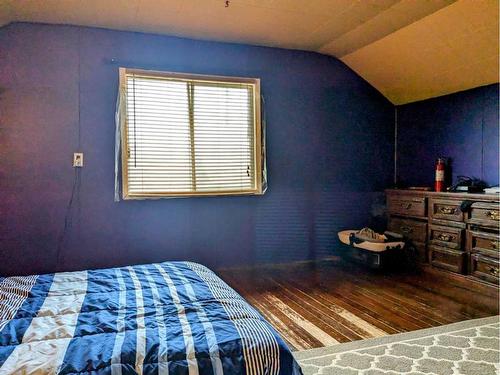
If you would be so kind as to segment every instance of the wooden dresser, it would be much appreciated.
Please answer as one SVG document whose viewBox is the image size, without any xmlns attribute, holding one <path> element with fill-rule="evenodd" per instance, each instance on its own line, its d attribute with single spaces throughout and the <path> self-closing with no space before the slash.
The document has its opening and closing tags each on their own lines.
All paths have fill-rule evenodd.
<svg viewBox="0 0 500 375">
<path fill-rule="evenodd" d="M 498 195 L 455 193 L 426 192 L 407 190 L 386 190 L 389 221 L 388 229 L 405 235 L 412 243 L 421 262 L 429 263 L 434 267 L 466 275 L 471 278 L 498 285 L 499 280 L 500 250 L 500 237 L 499 233 L 500 211 L 499 207 L 500 199 Z M 463 201 L 468 201 L 469 207 L 464 213 L 460 208 Z"/>
</svg>

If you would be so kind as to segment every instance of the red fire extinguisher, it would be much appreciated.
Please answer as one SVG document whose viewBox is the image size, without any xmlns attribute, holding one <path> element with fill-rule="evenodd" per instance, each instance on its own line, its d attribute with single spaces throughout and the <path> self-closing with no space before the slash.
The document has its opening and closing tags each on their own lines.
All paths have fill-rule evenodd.
<svg viewBox="0 0 500 375">
<path fill-rule="evenodd" d="M 436 192 L 440 192 L 444 191 L 445 170 L 445 159 L 441 158 L 438 158 L 436 163 L 435 174 L 435 190 Z"/>
</svg>

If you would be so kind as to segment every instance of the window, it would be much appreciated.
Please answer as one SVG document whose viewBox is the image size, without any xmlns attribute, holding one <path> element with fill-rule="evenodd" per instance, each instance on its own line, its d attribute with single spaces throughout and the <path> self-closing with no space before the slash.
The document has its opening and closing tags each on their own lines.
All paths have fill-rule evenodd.
<svg viewBox="0 0 500 375">
<path fill-rule="evenodd" d="M 121 117 L 122 166 L 123 199 L 174 196 L 262 194 L 262 170 L 260 110 L 260 83 L 258 79 L 202 76 L 173 73 L 144 71 L 120 68 L 120 87 L 125 96 L 125 104 L 122 108 Z"/>
</svg>

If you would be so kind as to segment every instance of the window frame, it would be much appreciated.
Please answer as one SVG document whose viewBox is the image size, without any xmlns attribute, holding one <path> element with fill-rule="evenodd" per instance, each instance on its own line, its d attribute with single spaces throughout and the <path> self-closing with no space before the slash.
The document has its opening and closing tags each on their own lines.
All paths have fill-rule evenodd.
<svg viewBox="0 0 500 375">
<path fill-rule="evenodd" d="M 120 150 L 122 182 L 122 196 L 124 200 L 153 199 L 183 197 L 222 196 L 249 195 L 263 195 L 263 148 L 261 116 L 260 85 L 260 79 L 256 78 L 225 76 L 196 74 L 139 69 L 119 67 L 119 90 L 124 95 L 125 103 L 121 103 L 119 116 L 120 120 L 120 137 L 121 145 Z M 128 130 L 127 97 L 127 75 L 134 74 L 145 77 L 152 77 L 162 79 L 171 79 L 179 81 L 186 81 L 208 83 L 224 83 L 245 84 L 253 86 L 253 116 L 254 134 L 253 138 L 254 172 L 254 187 L 250 189 L 217 191 L 187 192 L 168 192 L 140 193 L 129 193 L 128 184 L 128 142 L 127 138 Z"/>
</svg>

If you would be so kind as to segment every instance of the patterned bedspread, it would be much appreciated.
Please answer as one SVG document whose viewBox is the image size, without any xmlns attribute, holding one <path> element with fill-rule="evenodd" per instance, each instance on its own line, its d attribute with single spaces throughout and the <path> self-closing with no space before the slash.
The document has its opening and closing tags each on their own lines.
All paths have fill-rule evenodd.
<svg viewBox="0 0 500 375">
<path fill-rule="evenodd" d="M 299 375 L 301 371 L 285 344 L 273 328 L 239 295 L 206 267 L 191 262 L 166 262 L 162 263 L 98 270 L 17 277 L 0 278 L 0 374 L 144 374 L 195 375 L 200 374 Z"/>
</svg>

